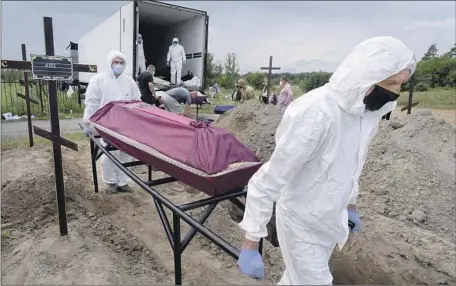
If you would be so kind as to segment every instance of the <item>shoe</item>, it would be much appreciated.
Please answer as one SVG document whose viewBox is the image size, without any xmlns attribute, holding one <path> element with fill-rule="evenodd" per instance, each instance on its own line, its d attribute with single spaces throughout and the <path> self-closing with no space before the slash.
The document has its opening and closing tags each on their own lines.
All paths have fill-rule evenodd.
<svg viewBox="0 0 456 286">
<path fill-rule="evenodd" d="M 105 189 L 106 193 L 111 194 L 112 194 L 117 192 L 116 188 L 116 184 L 106 184 L 106 188 Z"/>
<path fill-rule="evenodd" d="M 131 187 L 128 185 L 124 185 L 122 186 L 118 186 L 116 187 L 117 191 L 122 192 L 126 192 L 131 193 L 132 191 Z"/>
</svg>

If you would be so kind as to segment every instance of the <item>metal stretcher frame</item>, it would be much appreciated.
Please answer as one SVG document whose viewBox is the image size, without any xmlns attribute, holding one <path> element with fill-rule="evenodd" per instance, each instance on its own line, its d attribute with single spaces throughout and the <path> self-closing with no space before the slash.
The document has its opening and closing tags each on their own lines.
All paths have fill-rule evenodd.
<svg viewBox="0 0 456 286">
<path fill-rule="evenodd" d="M 152 167 L 148 164 L 148 181 L 143 181 L 130 170 L 127 168 L 147 164 L 138 160 L 138 161 L 122 163 L 109 152 L 119 150 L 108 142 L 105 138 L 104 140 L 107 144 L 105 148 L 100 141 L 101 136 L 90 135 L 90 146 L 94 191 L 98 193 L 98 182 L 96 162 L 104 153 L 116 166 L 136 183 L 142 189 L 152 196 L 159 216 L 169 241 L 174 254 L 175 285 L 182 285 L 182 264 L 181 257 L 183 252 L 198 232 L 211 241 L 232 257 L 237 260 L 239 256 L 240 251 L 213 232 L 203 225 L 204 224 L 219 202 L 229 200 L 244 212 L 245 206 L 238 198 L 246 195 L 248 191 L 242 190 L 235 190 L 229 193 L 200 200 L 180 205 L 174 204 L 152 187 L 164 184 L 177 181 L 176 179 L 169 177 L 152 180 Z M 196 219 L 184 212 L 203 207 L 206 207 L 199 218 Z M 192 227 L 185 236 L 181 241 L 181 228 L 180 223 L 181 219 Z M 171 227 L 163 206 L 169 209 L 173 214 L 173 229 Z M 263 239 L 261 239 L 259 245 L 259 251 L 262 255 Z"/>
</svg>

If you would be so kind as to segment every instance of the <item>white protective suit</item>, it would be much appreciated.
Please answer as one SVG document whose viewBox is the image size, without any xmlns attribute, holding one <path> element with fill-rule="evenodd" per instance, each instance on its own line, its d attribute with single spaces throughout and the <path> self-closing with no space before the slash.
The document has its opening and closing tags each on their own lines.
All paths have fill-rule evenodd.
<svg viewBox="0 0 456 286">
<path fill-rule="evenodd" d="M 186 57 L 185 52 L 183 46 L 180 45 L 177 38 L 174 38 L 173 41 L 178 43 L 175 45 L 171 45 L 168 52 L 167 56 L 167 60 L 170 64 L 171 83 L 180 85 L 179 84 L 181 83 L 182 65 L 186 62 Z"/>
<path fill-rule="evenodd" d="M 251 179 L 248 185 L 248 193 L 244 218 L 239 227 L 246 231 L 245 238 L 255 241 L 267 236 L 267 224 L 272 216 L 273 202 L 277 202 L 276 209 L 276 222 L 278 238 L 286 269 L 278 285 L 315 285 L 332 284 L 332 276 L 327 265 L 336 243 L 341 250 L 349 235 L 347 205 L 356 203 L 359 185 L 359 179 L 371 140 L 376 133 L 382 116 L 396 107 L 397 102 L 389 102 L 376 112 L 366 111 L 363 100 L 368 90 L 375 84 L 405 69 L 415 70 L 416 62 L 414 55 L 401 41 L 391 37 L 375 37 L 362 42 L 341 64 L 331 77 L 329 83 L 312 91 L 292 102 L 286 110 L 275 135 L 276 147 L 269 161 L 263 165 Z"/>
<path fill-rule="evenodd" d="M 127 65 L 127 61 L 125 57 L 121 52 L 115 51 L 111 51 L 108 55 L 107 60 L 108 70 L 93 77 L 90 79 L 85 95 L 85 109 L 83 119 L 83 123 L 89 123 L 89 118 L 98 110 L 108 103 L 113 101 L 130 100 L 140 100 L 141 95 L 138 86 L 132 78 L 124 74 L 124 72 L 116 78 L 111 68 L 111 64 L 114 58 L 118 57 L 123 59 L 125 67 Z M 113 163 L 104 154 L 101 159 L 102 178 L 105 183 L 112 184 L 117 184 L 118 186 L 122 186 L 126 185 L 129 177 L 126 175 Z M 120 151 L 113 151 L 112 154 L 121 162 L 131 161 L 131 156 Z"/>
<path fill-rule="evenodd" d="M 146 71 L 146 61 L 145 57 L 144 50 L 142 35 L 138 33 L 137 57 L 137 59 L 136 74 L 138 75 L 143 72 Z"/>
</svg>

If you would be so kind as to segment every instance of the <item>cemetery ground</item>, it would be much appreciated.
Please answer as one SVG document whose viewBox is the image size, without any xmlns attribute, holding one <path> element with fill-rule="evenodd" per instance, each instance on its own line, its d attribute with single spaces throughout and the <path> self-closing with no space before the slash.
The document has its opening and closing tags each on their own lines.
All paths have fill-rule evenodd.
<svg viewBox="0 0 456 286">
<path fill-rule="evenodd" d="M 62 130 L 62 136 L 78 143 L 80 150 L 76 152 L 62 147 L 69 235 L 63 237 L 59 236 L 55 194 L 55 181 L 51 142 L 35 136 L 35 146 L 29 149 L 27 135 L 13 137 L 3 134 L 4 126 L 18 122 L 2 122 L 2 280 L 3 284 L 149 284 L 174 284 L 173 253 L 161 224 L 152 198 L 133 184 L 134 193 L 109 195 L 104 192 L 94 193 L 92 179 L 88 139 L 78 130 Z M 280 278 L 283 268 L 279 250 L 265 241 L 266 281 L 255 281 L 240 274 L 235 261 L 198 234 L 182 256 L 183 284 L 236 284 L 240 285 L 275 284 Z M 380 239 L 380 233 L 367 232 L 370 239 L 377 237 L 384 247 L 393 227 L 406 229 L 407 241 L 400 245 L 400 256 L 391 258 L 394 263 L 416 259 L 421 263 L 428 263 L 428 268 L 436 267 L 452 279 L 432 282 L 451 283 L 455 275 L 453 267 L 445 264 L 451 257 L 440 261 L 427 255 L 436 251 L 443 255 L 446 250 L 437 248 L 443 245 L 428 229 L 432 227 L 422 222 L 414 227 L 416 212 L 404 215 L 398 212 L 398 220 L 390 212 L 384 216 L 379 203 L 378 207 L 372 209 L 372 217 L 366 220 L 367 227 L 379 222 L 373 220 L 382 217 L 380 227 L 384 224 L 389 230 L 382 233 L 385 237 Z M 440 118 L 455 126 L 455 99 L 454 90 L 442 90 L 414 93 L 414 101 L 419 100 L 420 104 L 412 109 L 412 115 L 422 109 L 429 109 L 437 119 L 431 123 L 441 127 Z M 220 204 L 206 225 L 239 249 L 243 235 L 236 223 L 229 216 L 229 204 Z M 388 123 L 383 122 L 382 134 L 404 130 L 414 135 L 416 139 L 406 138 L 400 133 L 391 137 L 391 148 L 398 148 L 402 157 L 389 162 L 395 166 L 397 160 L 403 161 L 411 149 L 415 155 L 422 151 L 420 132 L 430 132 L 436 128 L 419 128 L 411 123 L 400 129 L 386 130 Z M 182 203 L 204 198 L 202 194 L 186 188 L 183 192 L 177 182 L 158 187 L 160 192 L 175 203 Z M 363 247 L 348 245 L 344 259 L 351 259 L 353 255 L 359 257 L 358 264 L 367 263 L 360 255 Z M 425 277 L 414 282 L 427 281 L 426 273 L 409 272 L 398 264 L 394 267 L 412 277 Z M 389 251 L 376 248 L 374 242 L 368 248 L 379 256 Z M 407 242 L 413 244 L 420 237 L 419 243 L 430 243 L 421 247 L 405 248 Z M 147 177 L 147 167 L 134 167 L 143 179 Z M 397 108 L 391 116 L 406 119 L 406 113 Z M 409 94 L 404 92 L 398 102 L 404 107 Z M 386 164 L 380 159 L 368 164 L 374 172 L 377 164 Z M 363 195 L 383 199 L 378 190 Z M 217 98 L 217 104 L 233 104 L 229 99 Z M 400 280 L 399 274 L 395 273 L 385 278 L 384 282 L 394 278 Z M 202 108 L 200 114 L 211 113 L 209 108 Z M 433 140 L 440 137 L 427 134 L 426 139 Z M 385 154 L 377 150 L 378 142 L 374 142 L 375 153 Z M 422 116 L 421 126 L 426 126 L 427 119 Z M 159 172 L 154 172 L 154 179 L 164 175 Z M 364 281 L 361 272 L 357 278 L 368 283 L 367 277 Z M 445 169 L 449 166 L 437 165 L 436 169 Z M 182 222 L 183 232 L 189 228 Z M 417 159 L 414 166 L 422 167 Z M 363 236 L 362 241 L 366 244 L 369 240 Z M 231 91 L 223 91 L 223 94 L 231 95 Z M 435 247 L 426 252 L 429 245 Z M 387 154 L 396 151 L 387 149 Z M 435 156 L 430 151 L 426 156 Z M 415 144 L 410 148 L 407 142 Z M 390 205 L 395 199 L 388 199 Z M 197 216 L 199 211 L 194 211 L 193 215 Z M 374 284 L 381 282 L 378 277 Z M 430 157 L 431 162 L 439 162 Z M 407 221 L 409 215 L 414 220 Z M 412 236 L 416 231 L 420 236 Z M 409 256 L 414 251 L 415 257 Z M 300 90 L 294 89 L 296 95 Z"/>
</svg>

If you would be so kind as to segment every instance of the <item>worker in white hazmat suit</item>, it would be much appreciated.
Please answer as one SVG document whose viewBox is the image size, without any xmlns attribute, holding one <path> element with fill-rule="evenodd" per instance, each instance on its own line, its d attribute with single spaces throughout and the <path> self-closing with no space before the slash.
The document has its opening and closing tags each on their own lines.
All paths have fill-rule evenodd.
<svg viewBox="0 0 456 286">
<path fill-rule="evenodd" d="M 267 235 L 267 226 L 273 211 L 273 203 L 276 202 L 276 222 L 278 239 L 286 268 L 278 285 L 317 285 L 332 284 L 333 279 L 328 264 L 336 243 L 341 251 L 349 236 L 349 220 L 354 224 L 352 232 L 359 231 L 361 224 L 356 205 L 359 186 L 359 179 L 371 140 L 376 133 L 382 116 L 395 108 L 401 86 L 414 73 L 416 66 L 415 55 L 400 41 L 391 37 L 374 37 L 359 44 L 339 66 L 326 85 L 313 90 L 291 103 L 286 110 L 275 135 L 276 147 L 270 159 L 254 175 L 249 182 L 245 213 L 240 226 L 245 232 L 245 240 L 237 263 L 244 274 L 256 278 L 264 278 L 264 265 L 258 250 L 258 241 Z"/>
<path fill-rule="evenodd" d="M 137 60 L 136 73 L 138 75 L 146 71 L 146 61 L 144 52 L 143 39 L 141 34 L 138 34 L 137 56 Z"/>
<path fill-rule="evenodd" d="M 108 54 L 107 61 L 109 68 L 106 72 L 98 74 L 90 79 L 85 96 L 85 109 L 83 119 L 84 134 L 87 136 L 93 132 L 88 119 L 98 110 L 110 102 L 114 101 L 133 100 L 140 100 L 141 96 L 138 86 L 132 78 L 124 74 L 127 61 L 124 55 L 118 51 L 112 51 Z M 127 184 L 128 178 L 110 159 L 103 155 L 101 159 L 102 179 L 107 185 L 107 193 L 113 193 L 117 191 L 125 192 L 132 191 Z M 130 156 L 120 151 L 110 152 L 121 162 L 126 162 L 132 159 Z"/>
<path fill-rule="evenodd" d="M 178 43 L 178 39 L 174 38 L 168 52 L 167 57 L 167 63 L 169 67 L 170 65 L 170 76 L 171 76 L 170 80 L 172 84 L 177 84 L 178 86 L 181 82 L 182 67 L 183 65 L 186 61 L 186 57 L 185 52 L 183 46 Z"/>
</svg>

